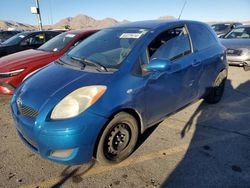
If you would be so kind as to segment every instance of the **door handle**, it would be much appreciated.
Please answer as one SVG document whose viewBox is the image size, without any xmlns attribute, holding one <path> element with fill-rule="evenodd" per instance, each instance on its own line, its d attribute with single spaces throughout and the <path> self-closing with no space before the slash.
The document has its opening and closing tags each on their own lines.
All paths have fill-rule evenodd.
<svg viewBox="0 0 250 188">
<path fill-rule="evenodd" d="M 201 63 L 202 62 L 198 60 L 194 60 L 192 64 L 193 67 L 199 66 Z"/>
</svg>

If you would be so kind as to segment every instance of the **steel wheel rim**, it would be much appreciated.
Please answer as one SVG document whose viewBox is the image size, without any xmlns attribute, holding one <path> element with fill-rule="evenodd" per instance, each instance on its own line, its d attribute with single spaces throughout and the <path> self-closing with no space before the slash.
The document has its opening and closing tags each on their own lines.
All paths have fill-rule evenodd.
<svg viewBox="0 0 250 188">
<path fill-rule="evenodd" d="M 118 123 L 110 130 L 106 137 L 104 147 L 104 153 L 107 158 L 111 160 L 115 160 L 125 151 L 129 144 L 131 139 L 131 130 L 128 124 L 124 123 Z"/>
</svg>

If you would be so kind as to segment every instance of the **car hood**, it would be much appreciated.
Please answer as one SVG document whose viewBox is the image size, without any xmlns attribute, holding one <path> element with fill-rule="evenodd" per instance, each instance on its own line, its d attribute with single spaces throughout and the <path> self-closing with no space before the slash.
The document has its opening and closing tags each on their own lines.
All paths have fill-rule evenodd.
<svg viewBox="0 0 250 188">
<path fill-rule="evenodd" d="M 250 49 L 250 39 L 220 39 L 221 43 L 227 48 L 233 49 L 242 48 L 246 48 Z"/>
<path fill-rule="evenodd" d="M 106 73 L 90 72 L 73 69 L 65 66 L 60 65 L 56 63 L 52 63 L 29 78 L 22 84 L 20 88 L 18 88 L 15 94 L 18 97 L 20 97 L 24 104 L 33 108 L 37 110 L 40 110 L 44 104 L 52 98 L 58 102 L 66 96 L 75 90 L 81 87 L 92 85 L 106 85 L 107 83 L 106 81 L 111 79 L 112 73 Z"/>
<path fill-rule="evenodd" d="M 6 47 L 11 46 L 13 45 L 4 44 L 0 44 L 0 49 Z"/>
<path fill-rule="evenodd" d="M 48 58 L 54 55 L 53 52 L 48 52 L 37 50 L 29 49 L 31 50 L 27 50 L 19 52 L 5 56 L 1 58 L 0 59 L 0 72 L 2 72 L 14 70 L 20 68 L 25 68 L 25 65 L 26 67 L 28 63 L 33 63 L 40 60 Z"/>
</svg>

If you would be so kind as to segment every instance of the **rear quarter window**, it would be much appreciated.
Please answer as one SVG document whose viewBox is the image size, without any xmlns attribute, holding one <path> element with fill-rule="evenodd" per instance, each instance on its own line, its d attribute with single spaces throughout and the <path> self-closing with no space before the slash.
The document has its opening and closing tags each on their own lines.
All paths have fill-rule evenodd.
<svg viewBox="0 0 250 188">
<path fill-rule="evenodd" d="M 215 37 L 211 31 L 204 25 L 200 24 L 189 24 L 188 26 L 190 35 L 191 37 L 193 47 L 194 51 L 198 51 L 206 49 L 212 46 L 217 44 L 217 41 Z"/>
</svg>

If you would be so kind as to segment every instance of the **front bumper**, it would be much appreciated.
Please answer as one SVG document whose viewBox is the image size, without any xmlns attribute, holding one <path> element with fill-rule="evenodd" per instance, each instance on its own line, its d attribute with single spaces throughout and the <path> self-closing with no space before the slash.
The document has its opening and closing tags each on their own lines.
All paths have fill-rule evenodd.
<svg viewBox="0 0 250 188">
<path fill-rule="evenodd" d="M 238 55 L 231 55 L 227 54 L 227 58 L 229 66 L 230 65 L 245 66 L 250 66 L 250 53 L 249 55 L 245 52 L 239 52 L 242 54 Z"/>
<path fill-rule="evenodd" d="M 244 64 L 244 62 L 242 61 L 229 61 L 228 59 L 228 64 L 230 65 L 243 66 Z"/>
<path fill-rule="evenodd" d="M 244 69 L 248 69 L 246 70 L 250 69 L 250 60 L 246 61 L 236 61 L 228 60 L 228 64 L 231 65 L 242 66 L 240 67 L 244 66 Z"/>
<path fill-rule="evenodd" d="M 77 117 L 64 120 L 53 121 L 51 120 L 40 123 L 35 119 L 28 117 L 23 116 L 19 114 L 15 103 L 12 99 L 11 107 L 13 116 L 18 134 L 22 141 L 34 152 L 42 156 L 43 158 L 67 165 L 76 165 L 90 162 L 93 156 L 94 151 L 97 138 L 100 132 L 107 121 L 107 119 L 98 115 L 92 114 L 94 113 L 85 112 Z M 73 150 L 67 157 L 59 157 L 53 156 L 52 152 L 59 151 L 63 151 L 66 150 Z"/>
</svg>

